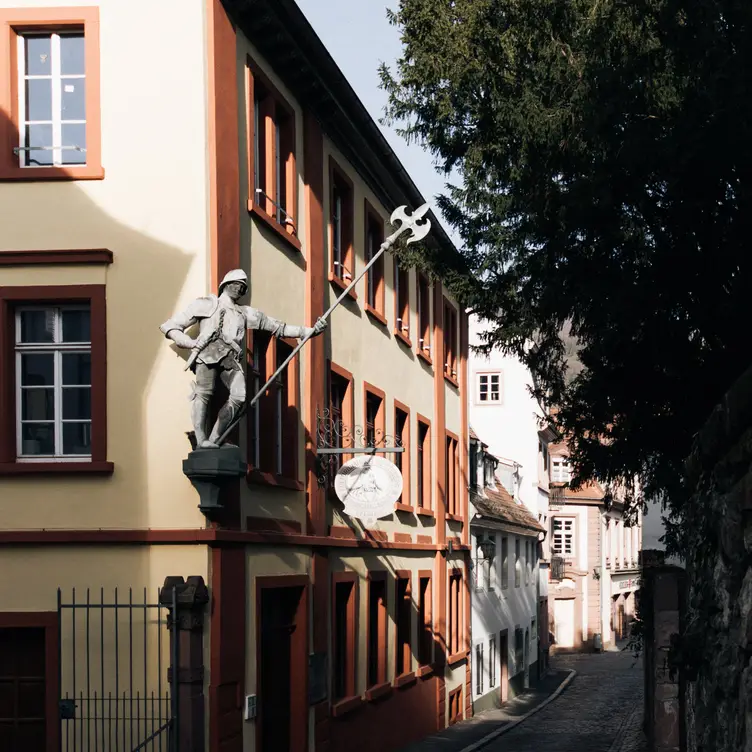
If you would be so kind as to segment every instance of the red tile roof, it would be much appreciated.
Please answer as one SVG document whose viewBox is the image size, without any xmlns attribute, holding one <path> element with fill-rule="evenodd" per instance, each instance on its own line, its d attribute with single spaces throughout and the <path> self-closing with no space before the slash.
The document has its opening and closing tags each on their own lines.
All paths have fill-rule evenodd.
<svg viewBox="0 0 752 752">
<path fill-rule="evenodd" d="M 538 522 L 530 511 L 523 504 L 518 504 L 503 486 L 497 481 L 497 489 L 485 488 L 485 497 L 471 491 L 471 501 L 480 516 L 536 532 L 545 532 L 545 528 Z"/>
</svg>

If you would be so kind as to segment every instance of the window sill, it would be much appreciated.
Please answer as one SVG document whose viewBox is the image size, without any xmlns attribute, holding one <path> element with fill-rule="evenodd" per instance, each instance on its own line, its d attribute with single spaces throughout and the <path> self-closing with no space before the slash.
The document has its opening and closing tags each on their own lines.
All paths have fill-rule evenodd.
<svg viewBox="0 0 752 752">
<path fill-rule="evenodd" d="M 468 650 L 463 650 L 447 657 L 447 664 L 450 668 L 457 664 L 466 659 L 468 655 Z"/>
<path fill-rule="evenodd" d="M 405 504 L 397 502 L 395 505 L 395 509 L 396 511 L 412 513 L 414 510 L 412 506 Z"/>
<path fill-rule="evenodd" d="M 393 686 L 396 688 L 402 688 L 410 685 L 416 682 L 417 678 L 415 672 L 411 671 L 400 675 L 396 677 L 393 681 Z"/>
<path fill-rule="evenodd" d="M 72 474 L 110 475 L 114 472 L 114 464 L 110 462 L 20 462 L 0 463 L 0 476 L 15 475 L 56 475 L 61 474 L 68 475 Z"/>
<path fill-rule="evenodd" d="M 384 315 L 374 308 L 367 303 L 365 306 L 366 313 L 380 325 L 385 327 L 389 325 Z"/>
<path fill-rule="evenodd" d="M 299 491 L 304 491 L 304 485 L 301 481 L 283 476 L 258 470 L 249 465 L 247 470 L 246 479 L 247 483 L 252 484 L 264 485 L 284 488 Z"/>
<path fill-rule="evenodd" d="M 105 175 L 104 169 L 99 165 L 86 166 L 49 167 L 31 168 L 11 167 L 0 169 L 0 180 L 34 181 L 39 180 L 99 180 L 104 179 Z"/>
<path fill-rule="evenodd" d="M 446 381 L 459 390 L 460 386 L 458 380 L 445 372 L 444 377 Z M 499 404 L 498 402 L 491 404 Z M 488 403 L 483 403 L 486 404 Z"/>
<path fill-rule="evenodd" d="M 464 519 L 462 516 L 454 514 L 448 514 L 450 513 L 446 514 L 446 520 L 454 522 L 464 523 Z"/>
<path fill-rule="evenodd" d="M 391 694 L 393 688 L 391 682 L 386 682 L 375 685 L 365 692 L 365 697 L 366 701 L 371 702 Z"/>
<path fill-rule="evenodd" d="M 427 517 L 435 518 L 435 513 L 431 509 L 423 507 L 418 507 L 416 511 L 417 515 Z"/>
<path fill-rule="evenodd" d="M 248 211 L 259 219 L 285 241 L 293 248 L 298 251 L 302 251 L 302 247 L 298 238 L 294 235 L 286 230 L 285 227 L 278 222 L 258 205 L 249 200 L 248 203 Z"/>
<path fill-rule="evenodd" d="M 433 366 L 432 360 L 429 355 L 426 354 L 423 350 L 419 349 L 417 352 L 417 356 L 422 360 L 429 366 L 432 368 Z"/>
<path fill-rule="evenodd" d="M 412 343 L 409 337 L 399 330 L 395 329 L 393 333 L 397 340 L 398 340 L 412 350 Z"/>
<path fill-rule="evenodd" d="M 341 717 L 359 708 L 363 703 L 362 697 L 358 695 L 339 700 L 332 705 L 332 716 L 336 718 Z"/>
<path fill-rule="evenodd" d="M 418 678 L 427 678 L 434 674 L 434 669 L 432 665 L 425 665 L 419 667 L 416 673 Z"/>
<path fill-rule="evenodd" d="M 350 283 L 343 280 L 330 271 L 328 277 L 329 282 L 334 286 L 338 288 L 342 291 L 346 290 Z M 349 291 L 348 296 L 354 300 L 357 300 L 357 294 L 355 291 L 355 287 Z"/>
</svg>

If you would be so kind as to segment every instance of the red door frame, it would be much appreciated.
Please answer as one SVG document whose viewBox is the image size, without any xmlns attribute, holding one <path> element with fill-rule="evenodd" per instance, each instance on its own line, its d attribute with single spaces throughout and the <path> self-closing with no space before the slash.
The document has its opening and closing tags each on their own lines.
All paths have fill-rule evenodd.
<svg viewBox="0 0 752 752">
<path fill-rule="evenodd" d="M 46 727 L 46 752 L 56 752 L 59 748 L 59 736 L 60 728 L 58 707 L 59 695 L 59 648 L 58 615 L 57 611 L 47 612 L 20 612 L 0 612 L 0 628 L 43 628 L 45 632 L 45 675 L 46 695 L 45 699 Z"/>
</svg>

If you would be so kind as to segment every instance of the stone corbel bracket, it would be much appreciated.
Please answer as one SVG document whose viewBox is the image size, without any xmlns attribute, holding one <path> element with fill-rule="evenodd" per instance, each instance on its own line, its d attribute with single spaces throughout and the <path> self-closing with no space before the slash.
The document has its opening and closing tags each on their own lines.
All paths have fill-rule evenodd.
<svg viewBox="0 0 752 752">
<path fill-rule="evenodd" d="M 189 453 L 188 457 L 183 462 L 183 471 L 199 494 L 199 508 L 208 519 L 214 521 L 224 508 L 221 502 L 221 491 L 228 483 L 246 476 L 247 467 L 239 447 L 227 445 L 215 448 L 197 449 Z"/>
</svg>

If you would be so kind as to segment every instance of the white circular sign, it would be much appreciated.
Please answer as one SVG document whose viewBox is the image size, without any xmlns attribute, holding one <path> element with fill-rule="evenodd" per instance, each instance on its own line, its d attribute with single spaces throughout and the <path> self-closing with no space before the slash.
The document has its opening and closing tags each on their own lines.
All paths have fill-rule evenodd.
<svg viewBox="0 0 752 752">
<path fill-rule="evenodd" d="M 335 477 L 335 492 L 344 505 L 344 512 L 351 517 L 360 519 L 369 524 L 380 518 L 390 515 L 403 490 L 403 479 L 400 471 L 395 464 L 382 457 L 364 454 L 357 456 L 343 465 Z"/>
</svg>

